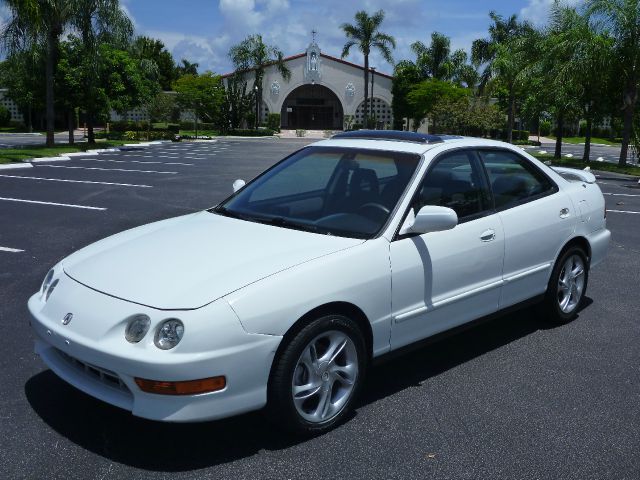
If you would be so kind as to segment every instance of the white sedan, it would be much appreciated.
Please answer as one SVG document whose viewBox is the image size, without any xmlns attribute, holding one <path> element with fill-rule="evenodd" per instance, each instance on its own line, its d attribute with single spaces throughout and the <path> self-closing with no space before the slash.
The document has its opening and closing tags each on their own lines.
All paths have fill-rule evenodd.
<svg viewBox="0 0 640 480">
<path fill-rule="evenodd" d="M 538 302 L 541 320 L 567 322 L 576 316 L 586 291 L 589 269 L 603 260 L 609 243 L 604 200 L 592 174 L 580 170 L 552 169 L 512 145 L 488 140 L 397 132 L 356 131 L 340 134 L 295 152 L 247 184 L 237 180 L 233 195 L 212 209 L 135 228 L 85 247 L 55 265 L 29 303 L 37 353 L 56 374 L 82 391 L 147 419 L 182 422 L 221 418 L 265 407 L 278 424 L 298 432 L 317 433 L 335 426 L 352 407 L 372 359 L 511 307 Z"/>
</svg>

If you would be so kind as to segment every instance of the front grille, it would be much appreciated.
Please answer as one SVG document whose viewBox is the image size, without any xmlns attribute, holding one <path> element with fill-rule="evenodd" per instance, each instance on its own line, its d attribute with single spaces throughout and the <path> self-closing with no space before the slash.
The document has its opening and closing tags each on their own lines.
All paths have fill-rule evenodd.
<svg viewBox="0 0 640 480">
<path fill-rule="evenodd" d="M 77 370 L 84 372 L 84 374 L 104 384 L 125 392 L 130 393 L 129 389 L 122 381 L 116 373 L 110 371 L 81 361 L 60 350 L 56 349 L 61 358 Z"/>
</svg>

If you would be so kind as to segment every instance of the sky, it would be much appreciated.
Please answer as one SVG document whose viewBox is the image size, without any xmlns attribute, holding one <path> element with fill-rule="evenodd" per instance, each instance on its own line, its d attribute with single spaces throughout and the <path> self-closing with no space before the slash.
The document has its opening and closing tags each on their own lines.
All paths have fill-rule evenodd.
<svg viewBox="0 0 640 480">
<path fill-rule="evenodd" d="M 432 31 L 438 31 L 450 37 L 453 49 L 462 48 L 469 52 L 473 40 L 486 36 L 490 20 L 488 15 L 491 9 L 505 16 L 515 14 L 538 25 L 545 24 L 552 0 L 298 0 L 121 0 L 122 6 L 134 23 L 137 34 L 161 39 L 178 63 L 182 57 L 200 64 L 200 71 L 209 70 L 219 74 L 229 73 L 232 69 L 228 56 L 229 48 L 251 34 L 261 33 L 266 42 L 277 46 L 286 56 L 304 52 L 310 42 L 312 29 L 317 31 L 317 41 L 323 53 L 339 57 L 345 40 L 340 24 L 353 22 L 355 12 L 362 9 L 370 13 L 382 8 L 386 14 L 381 30 L 396 37 L 397 47 L 393 55 L 395 60 L 414 59 L 409 46 L 417 40 L 428 43 Z M 370 58 L 371 65 L 381 72 L 392 73 L 393 67 L 374 53 Z M 362 64 L 362 56 L 354 48 L 348 60 Z M 7 12 L 1 2 L 0 7 L 0 23 Z M 583 0 L 564 0 L 575 5 Z"/>
</svg>

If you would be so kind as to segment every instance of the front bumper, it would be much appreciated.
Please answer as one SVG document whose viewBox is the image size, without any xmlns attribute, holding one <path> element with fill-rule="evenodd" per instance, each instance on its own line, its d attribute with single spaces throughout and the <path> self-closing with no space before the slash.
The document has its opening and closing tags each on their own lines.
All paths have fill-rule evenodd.
<svg viewBox="0 0 640 480">
<path fill-rule="evenodd" d="M 61 274 L 57 288 L 45 304 L 37 293 L 27 302 L 32 319 L 31 324 L 35 334 L 35 351 L 59 377 L 90 395 L 129 411 L 137 416 L 154 420 L 180 422 L 211 420 L 261 408 L 266 404 L 266 392 L 269 373 L 276 350 L 282 338 L 278 336 L 249 334 L 242 327 L 236 315 L 223 299 L 197 310 L 166 312 L 138 305 L 105 295 L 88 288 Z M 154 394 L 141 391 L 135 382 L 134 378 L 168 381 L 195 380 L 224 374 L 227 382 L 225 389 L 216 392 L 182 396 Z M 184 338 L 173 350 L 160 351 L 153 343 L 153 334 L 158 323 L 170 317 L 179 317 L 185 324 Z M 150 330 L 139 344 L 129 344 L 124 337 L 125 318 L 138 313 L 148 314 L 153 321 Z M 70 311 L 74 317 L 68 325 L 62 325 L 61 319 Z"/>
</svg>

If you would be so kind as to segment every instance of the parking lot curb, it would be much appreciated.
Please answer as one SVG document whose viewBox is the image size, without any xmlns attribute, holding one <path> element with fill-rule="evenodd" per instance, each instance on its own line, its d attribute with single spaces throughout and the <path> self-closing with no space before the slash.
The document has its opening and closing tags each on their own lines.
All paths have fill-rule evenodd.
<svg viewBox="0 0 640 480">
<path fill-rule="evenodd" d="M 11 163 L 7 164 L 0 164 L 0 170 L 10 169 L 25 168 L 31 168 L 34 166 L 30 164 L 32 163 Z"/>
<path fill-rule="evenodd" d="M 36 158 L 29 160 L 31 163 L 48 162 L 63 161 L 67 161 L 71 160 L 71 158 L 65 154 L 66 155 L 62 155 L 54 157 L 42 157 Z"/>
</svg>

